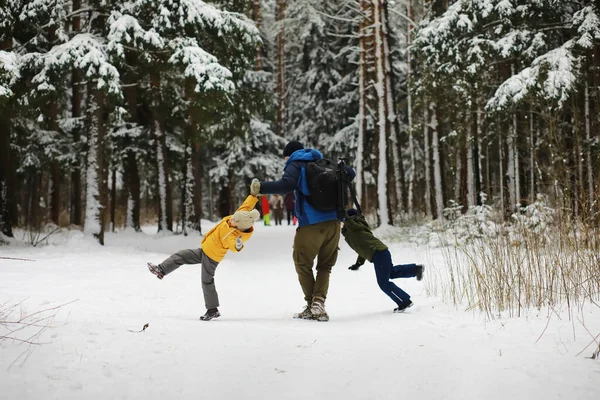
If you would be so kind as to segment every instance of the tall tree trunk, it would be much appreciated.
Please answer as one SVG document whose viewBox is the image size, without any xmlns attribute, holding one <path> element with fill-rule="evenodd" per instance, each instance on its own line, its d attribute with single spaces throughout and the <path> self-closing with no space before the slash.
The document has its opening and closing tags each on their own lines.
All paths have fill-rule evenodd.
<svg viewBox="0 0 600 400">
<path fill-rule="evenodd" d="M 366 107 L 367 103 L 366 96 L 366 87 L 367 83 L 366 78 L 366 26 L 367 17 L 361 19 L 359 30 L 359 107 L 357 119 L 358 128 L 356 154 L 356 176 L 355 180 L 357 200 L 365 207 L 363 196 L 365 192 L 364 187 L 364 162 L 363 158 L 365 142 L 366 126 Z M 360 4 L 361 14 L 366 15 L 366 0 L 360 0 Z"/>
<path fill-rule="evenodd" d="M 60 165 L 55 156 L 52 156 L 50 163 L 50 181 L 49 185 L 50 203 L 50 216 L 51 220 L 54 224 L 59 225 L 59 220 L 61 208 L 61 192 L 62 170 Z M 51 99 L 48 104 L 48 130 L 53 131 L 58 137 L 58 103 L 57 99 Z"/>
<path fill-rule="evenodd" d="M 492 205 L 493 203 L 493 198 L 495 193 L 492 189 L 491 175 L 490 166 L 490 147 L 494 144 L 490 141 L 486 141 L 485 152 L 485 177 L 484 181 L 485 183 L 485 191 L 489 197 L 488 198 Z"/>
<path fill-rule="evenodd" d="M 505 202 L 505 197 L 504 193 L 505 183 L 504 168 L 503 147 L 502 136 L 500 133 L 498 136 L 499 164 L 499 168 L 500 194 L 500 199 L 501 209 L 504 210 L 506 205 Z M 503 216 L 504 216 L 505 212 L 502 212 Z"/>
<path fill-rule="evenodd" d="M 29 172 L 27 188 L 27 205 L 26 226 L 31 231 L 38 231 L 41 225 L 40 206 L 40 192 L 42 176 L 39 171 L 33 170 Z"/>
<path fill-rule="evenodd" d="M 141 232 L 140 220 L 141 198 L 141 188 L 139 171 L 138 166 L 138 158 L 136 152 L 131 149 L 131 138 L 127 138 L 127 144 L 129 148 L 124 157 L 123 163 L 124 179 L 126 183 L 127 197 L 127 210 L 126 215 L 125 228 L 132 228 L 137 232 Z M 124 94 L 133 127 L 139 124 L 137 101 L 137 79 L 134 73 L 125 73 L 123 76 L 126 84 L 124 88 Z M 135 60 L 130 61 L 135 63 Z"/>
<path fill-rule="evenodd" d="M 404 188 L 403 170 L 402 159 L 400 154 L 399 133 L 399 120 L 394 101 L 395 96 L 394 75 L 392 67 L 390 47 L 389 45 L 391 32 L 389 20 L 389 13 L 387 1 L 382 6 L 383 47 L 384 53 L 386 77 L 386 103 L 388 108 L 386 120 L 388 136 L 388 165 L 392 166 L 388 170 L 388 175 L 387 179 L 390 184 L 389 186 L 392 190 L 388 192 L 389 202 L 389 217 L 390 221 L 394 222 L 394 216 L 403 211 L 403 204 L 402 200 Z"/>
<path fill-rule="evenodd" d="M 57 160 L 58 154 L 50 154 L 50 177 L 48 195 L 49 193 L 50 213 L 49 218 L 54 224 L 59 225 L 60 210 L 61 204 L 61 187 L 62 175 L 61 166 Z M 58 124 L 58 100 L 54 94 L 48 99 L 47 108 L 45 109 L 46 119 L 46 129 L 58 140 L 60 134 Z M 49 45 L 53 46 L 56 41 L 56 27 L 51 27 L 46 29 L 46 35 Z"/>
<path fill-rule="evenodd" d="M 470 126 L 467 130 L 467 138 L 466 145 L 467 157 L 466 161 L 467 189 L 467 206 L 470 208 L 476 204 L 475 181 L 474 163 L 475 161 L 473 156 L 475 151 L 474 141 L 475 139 L 473 133 L 476 122 L 475 114 L 470 113 L 471 122 Z"/>
<path fill-rule="evenodd" d="M 514 165 L 515 171 L 514 170 L 515 184 L 514 182 L 515 190 L 515 196 L 516 202 L 514 205 L 516 211 L 520 205 L 521 199 L 520 173 L 520 163 L 518 141 L 518 129 L 517 116 L 516 112 L 513 116 L 513 130 L 514 134 L 513 147 Z"/>
<path fill-rule="evenodd" d="M 11 113 L 10 101 L 0 104 L 0 136 L 0 235 L 4 235 L 8 237 L 13 237 L 12 227 L 17 223 L 17 212 L 16 205 L 14 201 L 15 183 L 14 175 L 16 170 L 14 161 L 12 160 L 11 147 L 11 132 L 12 124 L 10 119 Z M 12 37 L 0 42 L 0 50 L 5 51 L 10 51 L 12 44 Z"/>
<path fill-rule="evenodd" d="M 378 104 L 377 108 L 378 144 L 378 152 L 376 155 L 378 161 L 377 170 L 377 188 L 378 210 L 378 219 L 380 225 L 388 225 L 392 222 L 390 219 L 387 186 L 387 147 L 388 133 L 387 129 L 388 124 L 386 123 L 388 106 L 386 92 L 386 76 L 384 46 L 384 37 L 382 15 L 382 0 L 374 0 L 374 17 L 375 55 L 376 81 L 375 86 L 377 93 Z"/>
<path fill-rule="evenodd" d="M 507 163 L 507 176 L 508 180 L 509 200 L 509 208 L 510 212 L 514 212 L 516 208 L 517 201 L 516 186 L 516 178 L 515 174 L 516 168 L 515 142 L 516 136 L 516 113 L 513 117 L 513 122 L 507 140 L 508 154 Z"/>
<path fill-rule="evenodd" d="M 186 142 L 185 154 L 185 158 L 184 162 L 185 166 L 183 170 L 184 183 L 182 189 L 182 225 L 184 234 L 187 235 L 187 229 L 197 230 L 199 218 L 195 216 L 194 197 L 194 190 L 195 182 L 193 170 L 193 164 L 192 160 L 193 154 L 191 140 L 188 138 Z"/>
<path fill-rule="evenodd" d="M 218 204 L 220 217 L 222 218 L 226 216 L 231 214 L 233 210 L 232 204 L 231 182 L 228 184 L 223 184 L 219 192 L 219 202 Z"/>
<path fill-rule="evenodd" d="M 192 143 L 192 152 L 191 157 L 193 181 L 193 198 L 194 214 L 192 219 L 191 217 L 192 227 L 200 233 L 202 233 L 201 224 L 201 220 L 203 211 L 202 204 L 203 199 L 202 192 L 203 163 L 201 162 L 200 145 L 196 139 Z"/>
<path fill-rule="evenodd" d="M 377 178 L 380 151 L 377 131 L 378 127 L 379 95 L 374 84 L 378 81 L 375 55 L 376 55 L 376 44 L 375 23 L 376 15 L 373 0 L 362 0 L 360 4 L 362 17 L 360 42 L 362 62 L 361 71 L 361 102 L 360 119 L 359 136 L 361 162 L 360 178 L 359 182 L 361 186 L 360 193 L 360 199 L 363 211 L 368 219 L 378 221 L 375 223 L 380 224 L 379 194 Z"/>
<path fill-rule="evenodd" d="M 186 137 L 184 140 L 185 141 L 184 148 L 184 159 L 182 165 L 181 164 L 182 170 L 181 171 L 182 177 L 180 189 L 181 204 L 180 207 L 181 221 L 182 233 L 187 236 L 188 215 L 192 214 L 191 213 L 191 197 L 188 198 L 187 194 L 188 182 L 188 175 L 190 160 L 189 138 Z"/>
<path fill-rule="evenodd" d="M 111 169 L 111 179 L 110 202 L 110 221 L 111 223 L 110 230 L 115 233 L 116 215 L 117 193 L 116 184 L 117 174 L 117 170 L 116 165 L 113 165 Z"/>
<path fill-rule="evenodd" d="M 509 207 L 511 212 L 517 211 L 520 200 L 520 173 L 517 140 L 518 142 L 518 121 L 517 112 L 513 110 L 512 125 L 507 142 L 508 148 L 508 171 L 509 189 L 510 203 Z M 515 66 L 511 64 L 511 75 L 515 75 Z"/>
<path fill-rule="evenodd" d="M 157 168 L 159 201 L 159 212 L 158 231 L 165 230 L 172 231 L 172 200 L 171 185 L 169 179 L 169 167 L 165 133 L 162 113 L 160 109 L 161 105 L 161 78 L 158 72 L 151 73 L 151 81 L 153 100 L 153 114 L 152 129 L 156 147 Z"/>
<path fill-rule="evenodd" d="M 12 229 L 16 222 L 16 208 L 14 202 L 14 182 L 15 167 L 11 152 L 11 123 L 8 117 L 11 115 L 9 106 L 0 106 L 0 112 L 3 116 L 0 120 L 0 233 L 8 237 L 13 237 Z"/>
<path fill-rule="evenodd" d="M 480 145 L 481 123 L 481 115 L 478 103 L 478 98 L 473 102 L 470 115 L 471 121 L 469 135 L 467 141 L 467 180 L 468 206 L 470 207 L 482 204 L 481 197 L 481 174 Z"/>
<path fill-rule="evenodd" d="M 482 116 L 483 114 L 479 101 L 476 108 L 476 113 L 475 118 L 476 126 L 474 130 L 474 152 L 473 157 L 475 161 L 474 169 L 476 200 L 476 205 L 482 205 L 483 203 L 481 196 L 483 184 L 482 183 L 482 177 L 481 148 L 482 126 Z"/>
<path fill-rule="evenodd" d="M 431 190 L 431 181 L 430 158 L 430 150 L 431 152 L 429 141 L 429 125 L 430 125 L 428 109 L 426 102 L 424 100 L 423 111 L 423 123 L 424 147 L 425 179 L 425 211 L 427 216 L 432 217 Z"/>
<path fill-rule="evenodd" d="M 412 40 L 412 33 L 413 27 L 412 23 L 413 19 L 413 11 L 412 0 L 408 0 L 407 3 L 408 24 L 407 41 L 407 105 L 408 127 L 409 152 L 410 156 L 410 167 L 408 189 L 408 212 L 410 216 L 414 213 L 414 197 L 416 174 L 416 167 L 415 142 L 413 133 L 412 102 L 411 88 L 412 76 L 412 56 L 411 52 Z"/>
<path fill-rule="evenodd" d="M 579 216 L 582 211 L 583 213 L 583 203 L 585 202 L 583 185 L 584 181 L 583 157 L 583 153 L 581 143 L 580 131 L 578 127 L 579 122 L 576 120 L 577 126 L 575 129 L 575 154 L 574 154 L 577 165 L 576 188 L 575 186 L 576 198 L 577 206 L 575 211 L 575 215 Z"/>
<path fill-rule="evenodd" d="M 127 212 L 125 226 L 127 228 L 132 228 L 137 232 L 141 232 L 140 219 L 140 212 L 141 204 L 140 193 L 141 195 L 140 180 L 137 159 L 135 152 L 131 150 L 128 150 L 125 156 L 123 164 L 125 173 L 124 175 L 127 186 Z"/>
<path fill-rule="evenodd" d="M 437 219 L 443 219 L 444 200 L 443 197 L 443 186 L 441 168 L 440 146 L 438 130 L 438 125 L 436 107 L 434 103 L 430 104 L 431 120 L 429 126 L 432 132 L 432 151 L 433 155 L 434 177 L 435 198 L 436 214 Z"/>
<path fill-rule="evenodd" d="M 276 79 L 276 89 L 278 101 L 277 105 L 276 124 L 276 134 L 285 138 L 287 132 L 286 131 L 285 119 L 286 115 L 286 98 L 285 75 L 285 24 L 284 24 L 286 4 L 286 0 L 277 0 L 276 4 L 277 10 L 277 14 L 276 19 L 279 25 L 276 40 L 276 56 L 277 60 Z"/>
<path fill-rule="evenodd" d="M 197 125 L 196 118 L 193 112 L 190 112 L 185 123 L 186 153 L 186 163 L 184 171 L 184 177 L 185 185 L 183 188 L 182 199 L 182 207 L 188 222 L 185 228 L 187 233 L 187 228 L 201 232 L 202 200 L 202 190 L 203 158 L 200 153 L 200 137 L 195 132 Z M 185 96 L 188 101 L 192 102 L 195 95 L 194 88 L 194 83 L 191 79 L 187 79 L 185 89 Z M 260 7 L 256 3 L 254 7 Z"/>
<path fill-rule="evenodd" d="M 74 159 L 71 175 L 71 193 L 70 200 L 71 204 L 70 211 L 70 223 L 76 225 L 82 225 L 82 193 L 81 170 L 81 158 L 78 154 Z M 72 76 L 71 118 L 75 119 L 80 119 L 82 115 L 83 87 L 83 75 L 81 69 L 73 69 Z M 73 141 L 74 145 L 79 145 L 81 136 L 80 123 L 78 120 L 72 131 Z M 81 31 L 81 20 L 79 16 L 74 16 L 72 20 L 72 32 L 76 33 Z M 81 8 L 81 0 L 73 0 L 72 7 L 74 12 Z"/>
<path fill-rule="evenodd" d="M 461 203 L 463 184 L 462 186 L 463 170 L 464 169 L 463 162 L 463 144 L 461 139 L 455 149 L 455 177 L 454 184 L 454 200 L 459 203 Z"/>
<path fill-rule="evenodd" d="M 591 133 L 590 114 L 590 107 L 589 84 L 586 80 L 584 98 L 585 137 L 586 146 L 585 147 L 585 153 L 587 176 L 588 205 L 589 213 L 590 215 L 594 215 L 595 202 L 594 189 L 594 183 L 592 162 L 592 149 L 591 151 L 592 143 Z"/>
<path fill-rule="evenodd" d="M 108 205 L 107 171 L 105 151 L 106 144 L 105 143 L 107 130 L 104 112 L 104 94 L 98 89 L 90 87 L 90 97 L 88 106 L 90 114 L 90 122 L 88 142 L 87 169 L 86 167 L 86 207 L 84 227 L 84 233 L 91 234 L 98 239 L 100 244 L 104 245 L 105 220 L 105 211 Z M 95 86 L 93 83 L 89 86 Z"/>
</svg>

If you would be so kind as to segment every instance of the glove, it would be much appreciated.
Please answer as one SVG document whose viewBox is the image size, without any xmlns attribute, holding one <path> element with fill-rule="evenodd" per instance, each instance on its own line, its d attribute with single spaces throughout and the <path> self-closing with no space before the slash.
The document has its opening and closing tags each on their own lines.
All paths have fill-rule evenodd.
<svg viewBox="0 0 600 400">
<path fill-rule="evenodd" d="M 347 269 L 352 270 L 357 270 L 359 269 L 361 265 L 357 264 L 354 264 L 352 265 Z"/>
<path fill-rule="evenodd" d="M 257 179 L 253 179 L 250 186 L 250 194 L 254 196 L 258 196 L 260 193 L 260 181 Z"/>
<path fill-rule="evenodd" d="M 243 247 L 244 246 L 243 244 L 242 237 L 240 236 L 238 236 L 235 243 L 235 247 L 237 251 L 240 251 Z"/>
</svg>

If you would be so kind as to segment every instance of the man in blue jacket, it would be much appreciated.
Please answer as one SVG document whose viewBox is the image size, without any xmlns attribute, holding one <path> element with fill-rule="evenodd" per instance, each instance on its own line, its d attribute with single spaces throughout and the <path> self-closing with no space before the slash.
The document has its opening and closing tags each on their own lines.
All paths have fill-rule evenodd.
<svg viewBox="0 0 600 400">
<path fill-rule="evenodd" d="M 338 247 L 340 236 L 340 224 L 336 210 L 328 211 L 321 211 L 310 205 L 306 199 L 309 194 L 306 178 L 306 163 L 323 158 L 322 154 L 314 149 L 305 149 L 299 141 L 291 141 L 284 148 L 283 156 L 287 160 L 280 180 L 271 182 L 261 182 L 254 180 L 251 185 L 251 194 L 284 194 L 294 190 L 296 203 L 295 212 L 298 219 L 298 226 L 294 240 L 293 249 L 293 258 L 301 287 L 307 304 L 303 311 L 294 315 L 294 318 L 309 319 L 316 319 L 320 321 L 329 321 L 324 305 L 327 295 L 331 270 L 337 259 Z M 348 175 L 351 180 L 356 176 L 355 171 L 351 167 L 346 167 Z M 317 258 L 316 273 L 316 278 L 312 270 L 315 257 Z"/>
</svg>

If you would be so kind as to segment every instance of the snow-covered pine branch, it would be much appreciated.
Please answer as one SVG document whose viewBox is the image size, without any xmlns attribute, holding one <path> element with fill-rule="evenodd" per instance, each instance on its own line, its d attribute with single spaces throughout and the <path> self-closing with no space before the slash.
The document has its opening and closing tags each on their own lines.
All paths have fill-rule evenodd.
<svg viewBox="0 0 600 400">
<path fill-rule="evenodd" d="M 230 79 L 232 75 L 231 71 L 219 63 L 216 57 L 208 53 L 200 47 L 195 39 L 188 38 L 174 39 L 169 44 L 174 51 L 172 55 L 169 59 L 170 63 L 176 65 L 183 65 L 185 68 L 184 75 L 189 78 L 193 78 L 197 83 L 195 87 L 195 92 L 201 92 L 216 89 L 227 91 L 231 91 L 235 89 L 233 82 Z"/>
<path fill-rule="evenodd" d="M 501 84 L 487 104 L 488 110 L 498 110 L 518 103 L 528 96 L 536 94 L 553 103 L 559 108 L 563 106 L 570 95 L 576 88 L 580 74 L 580 65 L 585 55 L 578 55 L 577 49 L 593 49 L 594 42 L 600 40 L 600 21 L 594 6 L 586 6 L 574 14 L 570 26 L 575 31 L 573 37 L 561 45 L 535 58 L 530 65 Z M 513 31 L 495 43 L 496 48 L 503 57 L 519 53 L 531 56 L 547 46 L 547 38 L 543 32 L 519 31 Z M 529 48 L 521 48 L 520 43 L 529 43 Z"/>
<path fill-rule="evenodd" d="M 69 40 L 68 32 L 66 30 L 66 20 L 71 7 L 71 0 L 34 0 L 32 1 L 23 1 L 18 18 L 22 22 L 35 24 L 38 32 L 34 39 L 38 39 L 42 42 L 46 40 L 40 35 L 44 30 L 51 29 L 59 42 L 63 43 Z M 42 26 L 36 23 L 43 21 Z"/>
<path fill-rule="evenodd" d="M 17 81 L 20 77 L 20 74 L 18 62 L 18 56 L 13 52 L 0 51 L 0 98 L 5 97 L 9 97 L 13 95 L 11 88 Z"/>
<path fill-rule="evenodd" d="M 143 22 L 147 22 L 146 31 L 152 30 L 163 36 L 167 36 L 171 33 L 188 31 L 188 36 L 191 32 L 202 33 L 207 30 L 214 29 L 219 36 L 240 32 L 244 41 L 248 43 L 255 43 L 260 41 L 258 29 L 244 15 L 220 10 L 212 5 L 200 0 L 136 0 L 123 3 L 115 15 L 118 21 L 118 13 L 122 16 L 129 15 L 141 19 L 143 15 L 150 15 L 149 19 Z"/>
<path fill-rule="evenodd" d="M 593 48 L 594 41 L 600 41 L 600 19 L 598 15 L 599 10 L 597 10 L 592 6 L 587 6 L 573 15 L 573 26 L 577 27 L 577 33 L 579 37 L 575 43 L 582 48 L 589 49 Z"/>
<path fill-rule="evenodd" d="M 539 95 L 556 104 L 558 108 L 562 107 L 569 97 L 570 93 L 576 88 L 579 75 L 579 60 L 573 53 L 574 42 L 571 39 L 558 48 L 552 50 L 535 59 L 530 66 L 503 82 L 488 102 L 486 108 L 491 111 L 497 111 L 517 104 L 530 95 Z"/>
<path fill-rule="evenodd" d="M 153 28 L 146 30 L 143 28 L 137 18 L 127 14 L 123 14 L 118 11 L 113 11 L 108 19 L 109 27 L 107 50 L 115 53 L 119 57 L 125 57 L 125 46 L 138 50 L 147 62 L 151 62 L 150 56 L 144 50 L 159 50 L 165 48 L 165 40 Z"/>
<path fill-rule="evenodd" d="M 83 33 L 75 36 L 66 43 L 52 47 L 47 53 L 29 53 L 25 58 L 27 63 L 31 63 L 41 70 L 33 77 L 32 82 L 36 85 L 33 90 L 43 93 L 57 90 L 55 85 L 64 83 L 64 77 L 73 68 L 81 69 L 87 79 L 96 83 L 96 88 L 103 90 L 111 94 L 120 95 L 121 91 L 119 80 L 119 73 L 117 69 L 112 63 L 106 51 L 106 45 L 101 37 L 88 33 Z"/>
</svg>

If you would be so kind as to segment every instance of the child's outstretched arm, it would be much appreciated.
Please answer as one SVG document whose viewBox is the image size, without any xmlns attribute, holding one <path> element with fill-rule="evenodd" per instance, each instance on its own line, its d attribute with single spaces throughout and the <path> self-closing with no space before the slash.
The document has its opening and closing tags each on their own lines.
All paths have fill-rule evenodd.
<svg viewBox="0 0 600 400">
<path fill-rule="evenodd" d="M 363 257 L 359 256 L 358 256 L 356 261 L 355 264 L 354 264 L 347 269 L 353 270 L 357 270 L 365 263 L 365 259 Z"/>
<path fill-rule="evenodd" d="M 256 204 L 258 201 L 258 196 L 249 195 L 248 196 L 242 204 L 237 210 L 238 211 L 250 211 L 254 209 Z"/>
</svg>

